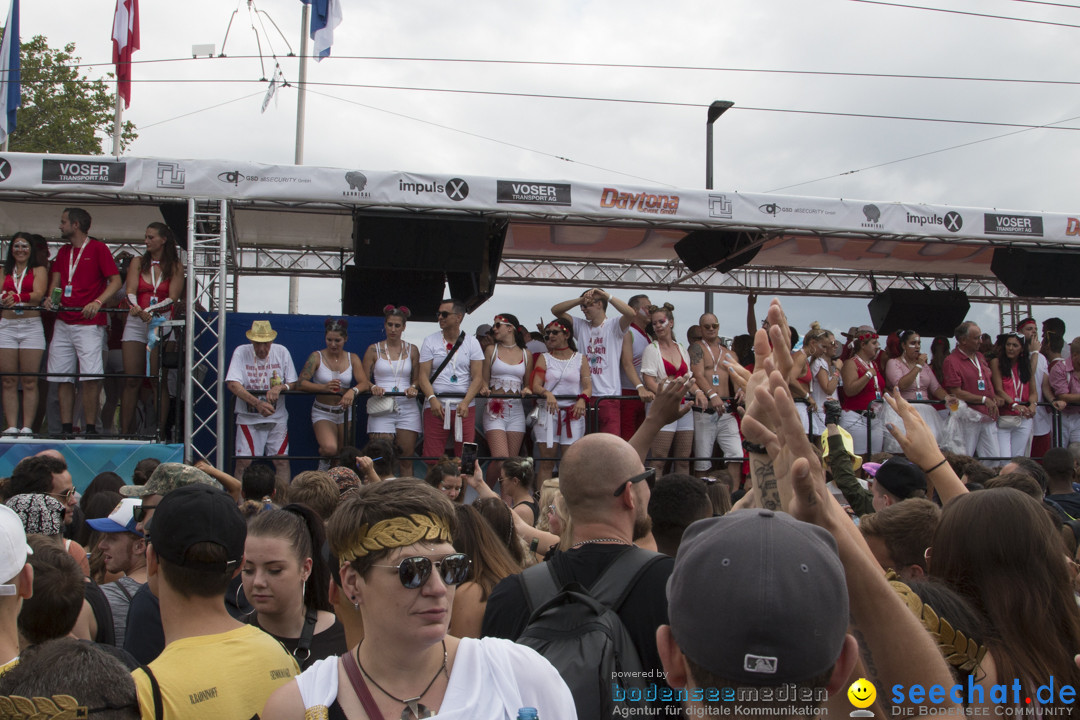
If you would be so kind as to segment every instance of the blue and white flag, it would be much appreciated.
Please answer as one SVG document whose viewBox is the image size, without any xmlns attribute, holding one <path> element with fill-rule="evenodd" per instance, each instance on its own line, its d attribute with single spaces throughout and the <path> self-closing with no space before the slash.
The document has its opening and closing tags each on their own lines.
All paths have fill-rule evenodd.
<svg viewBox="0 0 1080 720">
<path fill-rule="evenodd" d="M 0 143 L 5 142 L 9 134 L 15 130 L 17 109 L 21 104 L 19 20 L 19 0 L 12 0 L 0 50 L 0 99 L 3 103 L 4 110 L 0 117 Z"/>
<path fill-rule="evenodd" d="M 342 19 L 339 0 L 300 0 L 311 5 L 310 30 L 310 36 L 314 42 L 314 53 L 318 62 L 330 55 L 330 49 L 333 42 L 333 31 L 340 24 Z"/>
</svg>

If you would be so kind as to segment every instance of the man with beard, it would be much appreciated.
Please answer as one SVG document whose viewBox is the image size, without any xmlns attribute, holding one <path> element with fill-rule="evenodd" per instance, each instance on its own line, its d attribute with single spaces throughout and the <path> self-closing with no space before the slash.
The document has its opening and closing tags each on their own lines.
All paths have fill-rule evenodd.
<svg viewBox="0 0 1080 720">
<path fill-rule="evenodd" d="M 42 304 L 54 309 L 51 299 L 55 290 L 61 290 L 60 307 L 70 307 L 76 310 L 59 312 L 49 347 L 48 367 L 49 381 L 59 383 L 58 392 L 62 431 L 67 436 L 73 432 L 74 385 L 76 369 L 82 377 L 82 393 L 87 435 L 96 434 L 96 421 L 99 409 L 100 385 L 104 369 L 103 360 L 105 315 L 100 313 L 103 303 L 114 296 L 121 286 L 119 271 L 107 246 L 87 235 L 91 225 L 91 216 L 82 208 L 67 208 L 62 212 L 59 230 L 67 244 L 60 248 L 51 269 L 49 290 Z"/>
<path fill-rule="evenodd" d="M 572 544 L 567 551 L 557 554 L 548 562 L 525 571 L 553 572 L 557 577 L 559 586 L 575 582 L 586 588 L 591 587 L 609 566 L 624 554 L 637 553 L 648 556 L 643 568 L 633 579 L 621 605 L 613 608 L 625 626 L 645 670 L 654 670 L 652 677 L 662 678 L 662 667 L 656 644 L 656 628 L 667 623 L 666 583 L 673 567 L 673 558 L 634 547 L 631 542 L 649 534 L 650 522 L 647 511 L 654 471 L 646 471 L 638 454 L 630 444 L 615 435 L 600 433 L 586 436 L 567 448 L 560 465 L 560 488 L 573 521 Z M 521 576 L 512 575 L 499 582 L 489 596 L 482 627 L 482 635 L 517 640 L 525 628 L 531 612 Z M 599 678 L 600 685 L 605 686 L 611 678 Z"/>
</svg>

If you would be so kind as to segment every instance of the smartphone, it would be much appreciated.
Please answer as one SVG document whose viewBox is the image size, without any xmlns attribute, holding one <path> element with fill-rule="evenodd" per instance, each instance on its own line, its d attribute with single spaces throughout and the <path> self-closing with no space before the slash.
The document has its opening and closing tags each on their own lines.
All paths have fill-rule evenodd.
<svg viewBox="0 0 1080 720">
<path fill-rule="evenodd" d="M 462 444 L 461 466 L 461 475 L 472 475 L 475 471 L 478 448 L 477 443 L 469 443 L 467 442 Z"/>
</svg>

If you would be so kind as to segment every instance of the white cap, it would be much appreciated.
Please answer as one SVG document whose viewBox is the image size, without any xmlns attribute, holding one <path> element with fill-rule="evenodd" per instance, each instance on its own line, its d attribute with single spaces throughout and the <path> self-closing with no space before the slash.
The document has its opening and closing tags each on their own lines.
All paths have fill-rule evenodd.
<svg viewBox="0 0 1080 720">
<path fill-rule="evenodd" d="M 26 564 L 27 555 L 34 553 L 27 543 L 25 531 L 22 521 L 16 513 L 6 506 L 0 505 L 0 580 L 8 581 L 16 577 Z M 15 589 L 13 585 L 0 585 L 0 595 L 15 595 Z"/>
</svg>

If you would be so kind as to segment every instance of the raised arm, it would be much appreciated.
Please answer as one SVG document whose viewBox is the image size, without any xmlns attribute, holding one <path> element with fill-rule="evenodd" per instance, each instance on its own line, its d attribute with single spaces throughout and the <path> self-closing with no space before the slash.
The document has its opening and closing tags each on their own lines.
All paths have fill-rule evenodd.
<svg viewBox="0 0 1080 720">
<path fill-rule="evenodd" d="M 573 308 L 578 307 L 583 299 L 579 297 L 564 301 L 554 305 L 551 309 L 552 314 L 556 317 L 572 323 L 572 318 L 569 313 Z"/>
</svg>

